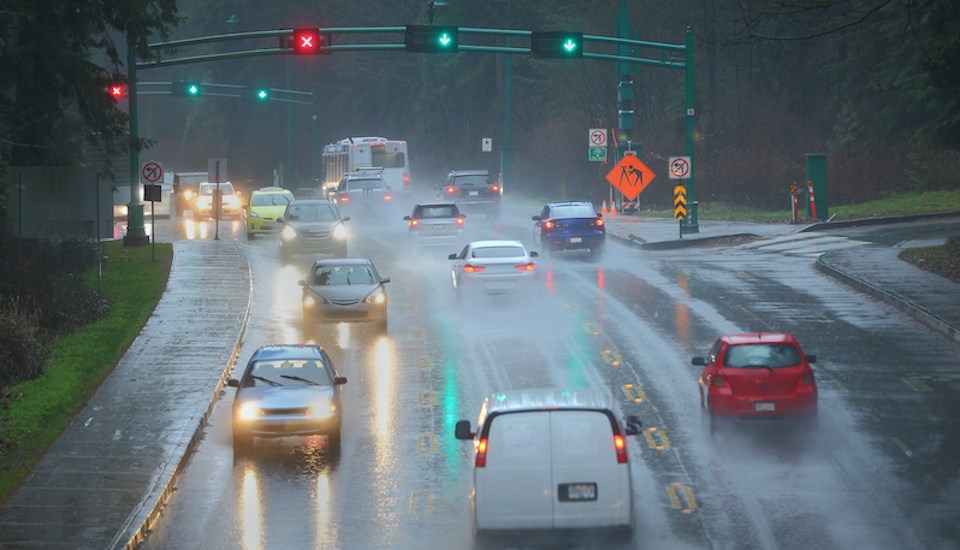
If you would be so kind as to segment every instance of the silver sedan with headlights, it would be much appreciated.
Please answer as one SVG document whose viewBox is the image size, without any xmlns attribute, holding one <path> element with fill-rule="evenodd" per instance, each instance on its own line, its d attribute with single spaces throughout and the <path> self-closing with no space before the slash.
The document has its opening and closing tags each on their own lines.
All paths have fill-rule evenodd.
<svg viewBox="0 0 960 550">
<path fill-rule="evenodd" d="M 498 293 L 529 292 L 535 289 L 540 279 L 534 260 L 539 255 L 534 251 L 528 251 L 520 241 L 508 240 L 483 240 L 470 242 L 457 254 L 450 254 L 449 259 L 453 261 L 451 268 L 452 287 L 460 300 L 465 292 L 484 291 L 488 293 Z"/>
<path fill-rule="evenodd" d="M 342 418 L 341 386 L 348 380 L 337 373 L 332 360 L 322 348 L 316 345 L 267 345 L 256 350 L 248 362 L 240 378 L 229 378 L 228 385 L 237 389 L 232 408 L 233 441 L 235 452 L 241 453 L 250 449 L 253 438 L 269 438 L 326 434 L 328 443 L 334 448 L 339 447 Z"/>
<path fill-rule="evenodd" d="M 295 254 L 314 254 L 331 255 L 337 257 L 347 257 L 348 232 L 345 223 L 351 218 L 342 216 L 336 205 L 332 201 L 324 199 L 297 199 L 288 204 L 282 217 L 276 219 L 280 226 L 280 255 L 282 263 L 288 263 Z"/>
<path fill-rule="evenodd" d="M 356 322 L 375 323 L 380 330 L 385 331 L 387 327 L 387 296 L 385 285 L 390 281 L 389 277 L 382 277 L 370 260 L 361 258 L 315 260 L 305 280 L 299 281 L 303 289 L 302 299 L 303 319 L 305 324 L 344 322 Z"/>
</svg>

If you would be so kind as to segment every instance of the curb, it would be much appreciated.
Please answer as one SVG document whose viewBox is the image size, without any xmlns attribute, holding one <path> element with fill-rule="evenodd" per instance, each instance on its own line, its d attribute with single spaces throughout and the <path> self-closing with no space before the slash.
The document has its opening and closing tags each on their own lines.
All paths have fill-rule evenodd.
<svg viewBox="0 0 960 550">
<path fill-rule="evenodd" d="M 611 233 L 607 233 L 608 238 L 612 238 L 622 244 L 635 248 L 647 250 L 667 250 L 687 248 L 707 244 L 741 238 L 760 238 L 756 234 L 744 233 L 693 238 L 662 241 L 647 242 L 638 237 L 633 236 L 625 237 Z"/>
<path fill-rule="evenodd" d="M 163 509 L 174 493 L 178 482 L 185 469 L 187 462 L 199 444 L 219 396 L 239 354 L 251 313 L 253 292 L 253 276 L 246 253 L 242 253 L 246 261 L 249 286 L 248 291 L 248 300 L 234 348 L 221 374 L 208 404 L 200 418 L 194 431 L 184 451 L 177 461 L 170 476 L 152 505 L 146 512 L 140 525 L 128 536 L 128 528 L 122 529 L 112 543 L 110 548 L 119 548 L 121 538 L 128 539 L 122 547 L 126 550 L 134 550 L 141 545 L 160 518 Z"/>
<path fill-rule="evenodd" d="M 821 272 L 851 286 L 856 289 L 893 306 L 900 310 L 905 312 L 955 341 L 960 343 L 960 328 L 953 326 L 930 312 L 891 293 L 883 290 L 851 275 L 829 264 L 829 259 L 824 258 L 830 254 L 824 254 L 817 258 L 816 268 Z"/>
<path fill-rule="evenodd" d="M 902 216 L 869 218 L 853 220 L 846 220 L 834 222 L 817 222 L 797 230 L 798 233 L 812 231 L 817 231 L 850 227 L 855 227 L 875 225 L 882 225 L 943 218 L 956 217 L 960 216 L 960 212 L 945 212 L 947 213 L 925 214 Z"/>
</svg>

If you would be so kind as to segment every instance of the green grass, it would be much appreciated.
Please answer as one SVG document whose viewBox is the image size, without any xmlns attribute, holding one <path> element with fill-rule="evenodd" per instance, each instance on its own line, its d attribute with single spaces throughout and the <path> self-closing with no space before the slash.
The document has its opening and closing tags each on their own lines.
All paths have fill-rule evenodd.
<svg viewBox="0 0 960 550">
<path fill-rule="evenodd" d="M 166 286 L 172 259 L 172 244 L 156 243 L 156 261 L 151 260 L 151 246 L 126 247 L 119 241 L 104 244 L 104 255 L 108 258 L 102 279 L 102 291 L 112 304 L 108 316 L 77 331 L 52 344 L 52 358 L 42 377 L 8 388 L 1 417 L 6 431 L 5 437 L 12 445 L 8 454 L 0 457 L 0 502 L 4 501 L 41 458 L 43 454 L 92 395 L 132 343 L 151 314 Z M 87 274 L 87 284 L 97 287 L 97 275 L 96 271 Z"/>
<path fill-rule="evenodd" d="M 960 212 L 960 190 L 947 191 L 915 192 L 899 194 L 876 200 L 853 205 L 831 206 L 828 211 L 834 220 L 848 220 L 878 217 L 901 216 L 953 212 Z M 791 212 L 787 210 L 766 211 L 742 206 L 729 205 L 722 203 L 700 202 L 698 213 L 700 220 L 719 220 L 763 223 L 786 222 L 791 221 Z M 641 211 L 638 215 L 648 217 L 656 217 L 673 218 L 673 209 L 658 211 Z M 801 218 L 806 215 L 805 207 L 801 207 Z"/>
</svg>

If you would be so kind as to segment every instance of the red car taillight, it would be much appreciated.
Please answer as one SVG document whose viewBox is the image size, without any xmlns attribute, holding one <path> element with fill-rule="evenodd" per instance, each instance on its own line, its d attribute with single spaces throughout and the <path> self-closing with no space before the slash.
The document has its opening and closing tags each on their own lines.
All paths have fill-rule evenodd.
<svg viewBox="0 0 960 550">
<path fill-rule="evenodd" d="M 531 262 L 523 265 L 518 265 L 514 267 L 518 271 L 534 271 L 535 269 L 535 263 Z"/>
<path fill-rule="evenodd" d="M 814 376 L 812 372 L 804 372 L 801 376 L 798 382 L 798 386 L 815 386 L 815 381 Z"/>
<path fill-rule="evenodd" d="M 475 266 L 471 264 L 464 264 L 463 271 L 467 273 L 477 273 L 481 272 L 485 270 L 485 266 Z"/>
<path fill-rule="evenodd" d="M 711 384 L 714 386 L 723 388 L 728 386 L 728 385 L 725 379 L 719 375 L 714 375 L 711 379 Z"/>
<path fill-rule="evenodd" d="M 627 460 L 626 444 L 624 439 L 622 435 L 618 434 L 614 436 L 614 445 L 616 450 L 617 458 L 617 462 L 622 464 L 627 463 L 628 459 Z"/>
<path fill-rule="evenodd" d="M 487 450 L 487 439 L 481 439 L 478 444 L 476 451 L 476 455 L 475 464 L 476 467 L 485 467 Z"/>
</svg>

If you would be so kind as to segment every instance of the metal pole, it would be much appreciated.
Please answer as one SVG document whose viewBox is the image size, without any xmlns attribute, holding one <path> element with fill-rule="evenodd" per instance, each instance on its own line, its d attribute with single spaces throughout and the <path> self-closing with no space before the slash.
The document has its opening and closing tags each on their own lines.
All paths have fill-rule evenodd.
<svg viewBox="0 0 960 550">
<path fill-rule="evenodd" d="M 695 95 L 694 72 L 694 35 L 691 27 L 687 27 L 685 39 L 685 106 L 686 110 L 685 125 L 685 153 L 690 159 L 690 174 L 686 183 L 688 204 L 688 216 L 684 221 L 684 231 L 691 233 L 699 232 L 698 221 L 698 203 L 696 199 L 694 180 L 696 163 L 694 157 L 695 142 L 694 138 L 695 124 Z"/>
<path fill-rule="evenodd" d="M 286 131 L 287 153 L 287 158 L 284 173 L 285 177 L 288 172 L 293 163 L 292 143 L 293 139 L 292 135 L 292 104 L 286 103 Z M 286 89 L 292 89 L 292 77 L 291 56 L 286 56 Z"/>
<path fill-rule="evenodd" d="M 100 201 L 101 203 L 100 192 L 100 177 L 98 173 L 96 180 L 96 185 L 95 196 L 96 194 L 95 218 L 96 228 L 95 233 L 97 241 L 97 253 L 98 275 L 97 281 L 98 283 L 98 293 L 102 293 L 102 266 L 103 264 L 102 257 L 101 220 Z"/>
<path fill-rule="evenodd" d="M 151 199 L 151 232 L 150 236 L 151 246 L 151 258 L 155 263 L 155 243 L 156 235 L 155 212 L 155 201 Z"/>
<path fill-rule="evenodd" d="M 314 181 L 319 185 L 319 140 L 318 136 L 319 112 L 318 90 L 315 86 L 311 92 L 313 105 L 311 136 L 311 173 Z"/>
<path fill-rule="evenodd" d="M 128 204 L 127 232 L 123 239 L 124 246 L 138 246 L 148 244 L 150 238 L 145 234 L 143 204 L 140 200 L 138 133 L 138 109 L 136 63 L 136 47 L 131 33 L 128 31 L 127 36 L 128 92 L 130 126 L 129 130 L 130 186 L 130 200 Z"/>
<path fill-rule="evenodd" d="M 18 170 L 18 182 L 17 186 L 18 192 L 18 256 L 22 255 L 23 224 L 23 194 L 24 188 L 22 174 L 22 170 Z"/>
<path fill-rule="evenodd" d="M 501 194 L 508 183 L 512 184 L 513 160 L 513 155 L 511 135 L 511 87 L 512 65 L 512 56 L 504 53 L 504 109 L 503 136 L 501 150 Z M 507 0 L 507 26 L 512 27 L 512 0 Z M 505 37 L 505 44 L 508 48 L 512 46 L 511 36 Z"/>
<path fill-rule="evenodd" d="M 219 240 L 219 225 L 220 215 L 222 208 L 222 198 L 220 188 L 220 182 L 219 171 L 220 167 L 219 160 L 215 160 L 215 179 L 216 187 L 214 199 L 212 206 L 212 210 L 215 214 L 215 240 Z"/>
</svg>

